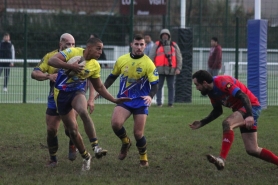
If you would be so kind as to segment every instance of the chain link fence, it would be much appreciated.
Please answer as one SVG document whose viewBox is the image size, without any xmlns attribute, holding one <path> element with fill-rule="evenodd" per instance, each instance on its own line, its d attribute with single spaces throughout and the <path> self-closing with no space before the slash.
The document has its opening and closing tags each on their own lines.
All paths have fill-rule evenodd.
<svg viewBox="0 0 278 185">
<path fill-rule="evenodd" d="M 11 68 L 8 85 L 8 92 L 0 92 L 0 103 L 22 103 L 25 96 L 27 103 L 45 103 L 48 92 L 48 81 L 38 82 L 31 79 L 30 75 L 33 68 L 46 53 L 58 48 L 59 40 L 61 34 L 66 32 L 72 34 L 75 38 L 77 46 L 84 46 L 91 33 L 97 34 L 101 38 L 104 43 L 104 51 L 109 61 L 108 67 L 102 69 L 102 75 L 103 80 L 108 76 L 115 60 L 122 54 L 129 52 L 130 33 L 134 33 L 149 34 L 154 42 L 159 39 L 159 33 L 162 28 L 174 29 L 180 26 L 181 16 L 185 16 L 186 26 L 192 28 L 193 32 L 193 72 L 200 69 L 206 69 L 211 36 L 218 36 L 219 42 L 223 49 L 223 67 L 221 71 L 222 74 L 234 74 L 233 62 L 235 62 L 236 18 L 238 16 L 239 24 L 239 62 L 241 62 L 239 79 L 246 83 L 247 41 L 247 21 L 254 18 L 254 0 L 239 1 L 237 0 L 186 0 L 186 15 L 180 15 L 180 0 L 147 0 L 149 1 L 164 4 L 166 9 L 166 13 L 162 15 L 143 15 L 135 11 L 133 16 L 121 13 L 121 7 L 124 3 L 130 6 L 131 0 L 90 0 L 68 1 L 62 0 L 58 1 L 26 0 L 22 1 L 12 0 L 4 0 L 0 5 L 0 33 L 9 32 L 11 36 L 11 40 L 15 48 L 16 56 L 15 66 Z M 277 11 L 278 7 L 276 0 L 265 0 L 262 4 L 262 19 L 268 19 L 268 62 L 271 70 L 268 75 L 268 99 L 269 105 L 277 105 L 276 66 L 278 55 L 278 15 Z M 193 86 L 192 99 L 192 103 L 199 104 L 209 104 L 208 99 L 201 98 L 199 93 Z M 115 96 L 117 92 L 116 82 L 114 87 L 109 91 Z M 27 70 L 26 75 L 24 72 L 24 57 L 27 62 Z M 2 73 L 0 79 L 0 87 L 2 87 L 4 79 Z M 26 80 L 26 95 L 24 93 L 23 81 Z M 139 0 L 134 0 L 135 6 L 138 6 Z M 167 96 L 167 86 L 164 87 L 165 91 L 164 95 Z M 107 103 L 104 99 L 96 103 Z M 0 59 L 0 63 L 4 61 Z"/>
</svg>

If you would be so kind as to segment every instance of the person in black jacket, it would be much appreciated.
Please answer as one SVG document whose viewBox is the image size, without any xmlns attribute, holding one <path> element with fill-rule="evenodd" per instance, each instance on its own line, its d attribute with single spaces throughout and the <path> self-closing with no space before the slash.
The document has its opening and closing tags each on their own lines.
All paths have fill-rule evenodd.
<svg viewBox="0 0 278 185">
<path fill-rule="evenodd" d="M 0 59 L 14 59 L 15 57 L 14 47 L 10 40 L 10 36 L 9 33 L 5 33 L 3 37 L 3 39 L 1 43 L 0 44 Z M 14 63 L 10 62 L 0 61 L 0 77 L 4 69 L 4 82 L 3 91 L 6 92 L 7 92 L 7 88 L 8 80 L 10 72 L 10 67 L 14 66 Z"/>
</svg>

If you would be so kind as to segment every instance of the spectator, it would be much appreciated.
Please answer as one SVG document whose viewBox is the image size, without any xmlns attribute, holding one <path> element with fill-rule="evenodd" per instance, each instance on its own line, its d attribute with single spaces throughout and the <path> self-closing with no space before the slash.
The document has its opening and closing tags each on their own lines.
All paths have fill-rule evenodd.
<svg viewBox="0 0 278 185">
<path fill-rule="evenodd" d="M 211 40 L 211 46 L 210 53 L 208 61 L 208 71 L 212 76 L 216 76 L 218 75 L 221 68 L 222 62 L 222 49 L 220 45 L 218 43 L 218 38 L 216 37 L 212 37 Z"/>
<path fill-rule="evenodd" d="M 165 78 L 166 78 L 168 89 L 168 107 L 173 107 L 174 98 L 175 90 L 174 85 L 175 87 L 175 75 L 181 74 L 180 73 L 182 66 L 182 56 L 180 50 L 178 46 L 175 42 L 171 41 L 171 35 L 169 30 L 167 29 L 162 29 L 160 33 L 160 41 L 156 41 L 155 44 L 152 49 L 149 56 L 154 63 L 157 68 L 159 76 L 159 88 L 157 94 L 157 106 L 161 107 L 162 105 L 162 91 Z"/>
<path fill-rule="evenodd" d="M 14 47 L 10 40 L 10 35 L 9 33 L 5 33 L 3 37 L 3 39 L 0 45 L 0 59 L 15 59 L 15 54 Z M 8 89 L 7 88 L 8 80 L 10 72 L 10 67 L 13 67 L 14 65 L 14 63 L 12 62 L 0 62 L 0 77 L 4 69 L 4 82 L 3 91 L 6 92 L 7 92 Z"/>
<path fill-rule="evenodd" d="M 102 49 L 102 53 L 98 59 L 99 60 L 107 60 L 106 55 Z M 98 35 L 97 35 L 93 33 L 90 35 L 90 38 L 99 38 Z M 109 67 L 108 66 L 108 64 L 104 64 L 105 68 Z M 100 64 L 101 67 L 104 67 L 102 66 L 104 65 Z"/>
<path fill-rule="evenodd" d="M 148 57 L 149 55 L 151 50 L 154 44 L 154 42 L 152 40 L 150 35 L 146 34 L 144 37 L 146 45 L 144 52 L 144 55 L 145 53 Z"/>
</svg>

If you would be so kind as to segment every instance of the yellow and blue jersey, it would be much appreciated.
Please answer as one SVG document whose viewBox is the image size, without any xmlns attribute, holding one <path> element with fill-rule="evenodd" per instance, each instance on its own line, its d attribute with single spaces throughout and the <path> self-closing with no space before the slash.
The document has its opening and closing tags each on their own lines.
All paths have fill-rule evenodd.
<svg viewBox="0 0 278 185">
<path fill-rule="evenodd" d="M 90 59 L 92 60 L 86 60 L 86 63 L 84 69 L 79 73 L 74 76 L 70 77 L 67 75 L 64 69 L 59 69 L 55 85 L 56 86 L 54 87 L 60 91 L 72 92 L 71 91 L 81 90 L 80 89 L 85 91 L 86 81 L 87 78 L 99 78 L 100 76 L 100 66 L 98 62 L 94 59 Z M 59 52 L 65 57 L 66 61 L 69 61 L 72 57 L 77 56 L 83 56 L 84 49 L 76 47 L 77 48 L 69 48 Z"/>
<path fill-rule="evenodd" d="M 57 49 L 48 53 L 42 58 L 40 63 L 33 69 L 34 71 L 38 70 L 43 72 L 44 73 L 52 74 L 57 73 L 58 70 L 57 69 L 53 67 L 48 65 L 48 60 L 57 53 L 60 51 Z M 56 105 L 54 99 L 54 82 L 50 81 L 50 89 L 48 97 L 48 103 L 47 101 L 48 106 L 47 107 L 52 109 L 56 109 Z"/>
<path fill-rule="evenodd" d="M 133 54 L 128 53 L 118 58 L 112 71 L 110 75 L 115 76 L 120 76 L 120 86 L 119 91 L 117 96 L 118 98 L 123 97 L 127 97 L 132 98 L 132 101 L 126 102 L 124 104 L 130 107 L 137 108 L 144 106 L 147 106 L 141 96 L 145 96 L 149 95 L 150 91 L 151 84 L 157 84 L 159 79 L 158 73 L 154 64 L 151 60 L 146 54 L 141 57 L 135 57 L 131 55 Z"/>
</svg>

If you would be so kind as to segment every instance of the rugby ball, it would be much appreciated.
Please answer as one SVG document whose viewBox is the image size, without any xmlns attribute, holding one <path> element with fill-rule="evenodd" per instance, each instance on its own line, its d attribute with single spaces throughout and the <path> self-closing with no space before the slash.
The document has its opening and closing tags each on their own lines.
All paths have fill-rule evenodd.
<svg viewBox="0 0 278 185">
<path fill-rule="evenodd" d="M 85 67 L 86 61 L 84 58 L 85 57 L 79 56 L 75 56 L 71 58 L 69 58 L 71 59 L 67 61 L 68 64 L 72 64 L 79 60 L 78 64 L 80 65 L 84 65 Z M 78 75 L 77 74 L 77 73 L 69 69 L 67 71 L 66 69 L 66 74 L 71 77 L 74 76 Z"/>
</svg>

